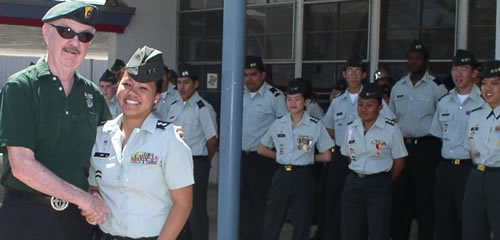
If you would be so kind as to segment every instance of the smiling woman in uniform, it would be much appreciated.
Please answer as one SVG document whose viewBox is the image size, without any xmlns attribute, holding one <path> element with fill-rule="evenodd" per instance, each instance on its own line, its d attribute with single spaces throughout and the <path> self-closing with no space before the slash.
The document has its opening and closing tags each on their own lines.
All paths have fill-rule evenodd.
<svg viewBox="0 0 500 240">
<path fill-rule="evenodd" d="M 161 95 L 161 87 L 164 71 L 162 53 L 146 46 L 137 50 L 129 61 L 117 91 L 117 99 L 124 113 L 98 127 L 96 142 L 93 149 L 89 179 L 91 190 L 99 193 L 111 209 L 111 214 L 105 222 L 99 225 L 104 234 L 101 239 L 126 239 L 130 238 L 151 239 L 175 239 L 184 225 L 189 215 L 192 205 L 193 168 L 191 151 L 176 131 L 174 126 L 159 120 L 151 114 L 153 106 L 159 99 Z M 92 223 L 91 217 L 86 220 Z"/>
</svg>

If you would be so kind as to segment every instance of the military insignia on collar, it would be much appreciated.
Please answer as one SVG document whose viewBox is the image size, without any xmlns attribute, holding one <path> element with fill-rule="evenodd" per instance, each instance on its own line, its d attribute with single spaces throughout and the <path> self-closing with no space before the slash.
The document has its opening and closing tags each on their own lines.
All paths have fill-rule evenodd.
<svg viewBox="0 0 500 240">
<path fill-rule="evenodd" d="M 85 96 L 88 108 L 92 108 L 93 104 L 93 95 L 85 92 L 84 95 Z"/>
</svg>

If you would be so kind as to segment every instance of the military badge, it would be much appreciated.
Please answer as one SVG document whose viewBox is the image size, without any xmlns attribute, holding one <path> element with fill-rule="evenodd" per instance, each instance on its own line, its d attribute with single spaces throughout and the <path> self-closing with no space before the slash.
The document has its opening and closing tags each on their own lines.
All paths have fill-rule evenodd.
<svg viewBox="0 0 500 240">
<path fill-rule="evenodd" d="M 88 108 L 92 108 L 93 104 L 93 95 L 85 92 L 84 95 L 85 96 Z"/>
<path fill-rule="evenodd" d="M 381 155 L 382 151 L 383 148 L 386 147 L 386 142 L 385 142 L 381 140 L 372 140 L 371 144 L 375 145 L 375 147 L 377 150 L 376 155 L 379 156 Z"/>
<path fill-rule="evenodd" d="M 66 209 L 69 205 L 69 202 L 52 196 L 50 200 L 51 205 L 54 210 L 58 211 L 62 211 Z"/>
<path fill-rule="evenodd" d="M 143 164 L 147 164 L 154 165 L 158 164 L 158 156 L 157 156 L 152 153 L 141 152 L 137 152 L 134 154 L 132 154 L 131 159 L 131 163 Z"/>
<path fill-rule="evenodd" d="M 282 155 L 284 154 L 284 146 L 285 145 L 281 144 L 279 146 L 279 154 Z"/>
<path fill-rule="evenodd" d="M 92 16 L 93 10 L 92 12 L 93 8 L 94 7 L 88 6 L 87 5 L 84 9 L 85 11 L 84 15 L 85 19 L 86 19 Z"/>
<path fill-rule="evenodd" d="M 311 151 L 313 144 L 312 138 L 308 136 L 305 136 L 301 135 L 297 138 L 298 146 L 297 144 L 297 149 L 302 150 L 307 152 Z"/>
</svg>

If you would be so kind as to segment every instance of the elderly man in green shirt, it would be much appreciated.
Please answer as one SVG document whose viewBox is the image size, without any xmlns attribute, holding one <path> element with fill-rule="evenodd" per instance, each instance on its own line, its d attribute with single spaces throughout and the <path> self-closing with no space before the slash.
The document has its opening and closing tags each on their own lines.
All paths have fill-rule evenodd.
<svg viewBox="0 0 500 240">
<path fill-rule="evenodd" d="M 0 224 L 1 240 L 44 239 L 78 239 L 87 240 L 92 238 L 92 227 L 80 214 L 80 209 L 90 214 L 95 221 L 90 224 L 102 223 L 110 212 L 108 207 L 98 194 L 92 195 L 87 192 L 88 188 L 87 176 L 90 163 L 89 159 L 96 135 L 96 129 L 99 122 L 111 118 L 104 99 L 97 86 L 77 73 L 76 70 L 85 57 L 96 30 L 94 27 L 97 16 L 97 7 L 75 1 L 61 3 L 51 8 L 43 18 L 42 34 L 47 46 L 47 55 L 41 58 L 36 64 L 10 76 L 2 91 L 0 114 L 0 146 L 5 155 L 4 170 L 1 180 L 7 191 L 0 212 Z"/>
</svg>

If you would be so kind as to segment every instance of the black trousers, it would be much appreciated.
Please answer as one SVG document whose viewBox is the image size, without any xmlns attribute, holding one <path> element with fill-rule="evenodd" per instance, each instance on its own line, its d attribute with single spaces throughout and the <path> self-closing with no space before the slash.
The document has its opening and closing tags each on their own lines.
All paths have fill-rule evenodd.
<svg viewBox="0 0 500 240">
<path fill-rule="evenodd" d="M 500 168 L 496 168 L 493 170 L 487 170 L 483 172 L 476 169 L 471 170 L 467 182 L 465 192 L 463 214 L 463 227 L 462 231 L 464 240 L 485 240 L 490 239 L 490 226 L 496 240 L 500 235 L 500 192 L 499 188 L 500 178 Z"/>
<path fill-rule="evenodd" d="M 398 179 L 394 182 L 393 189 L 393 201 L 392 236 L 393 240 L 408 240 L 412 219 L 415 213 L 418 223 L 418 240 L 430 240 L 434 239 L 434 216 L 433 205 L 434 193 L 435 173 L 436 167 L 441 158 L 440 149 L 441 151 L 441 141 L 437 138 L 428 136 L 416 140 L 412 138 L 412 143 L 408 143 L 407 139 L 405 139 L 405 144 L 409 155 L 406 159 L 404 167 Z"/>
<path fill-rule="evenodd" d="M 57 211 L 53 209 L 49 203 L 41 202 L 34 200 L 28 200 L 9 193 L 7 192 L 3 201 L 3 205 L 0 209 L 0 239 L 5 240 L 90 240 L 94 233 L 95 227 L 88 224 L 83 216 L 81 216 L 80 211 L 75 205 L 71 204 L 63 211 Z"/>
<path fill-rule="evenodd" d="M 239 234 L 241 240 L 257 240 L 261 239 L 264 222 L 266 201 L 271 184 L 273 175 L 277 165 L 275 160 L 258 155 L 256 152 L 242 153 L 240 198 L 240 225 Z"/>
<path fill-rule="evenodd" d="M 210 162 L 207 156 L 193 156 L 193 172 L 195 184 L 193 186 L 193 206 L 189 217 L 184 229 L 178 237 L 179 240 L 208 240 L 209 236 L 209 219 L 207 211 L 207 196 L 210 166 Z"/>
<path fill-rule="evenodd" d="M 155 240 L 159 237 L 151 237 L 137 238 L 133 238 L 125 237 L 115 236 L 105 233 L 101 231 L 101 238 L 100 236 L 99 240 Z"/>
<path fill-rule="evenodd" d="M 293 240 L 302 240 L 309 239 L 313 209 L 312 210 L 314 195 L 314 175 L 312 166 L 307 166 L 298 168 L 294 167 L 292 171 L 287 171 L 281 166 L 276 171 L 272 179 L 272 183 L 266 207 L 266 211 L 263 234 L 261 239 L 266 240 L 278 240 L 289 208 L 291 212 L 291 222 L 293 226 Z"/>
<path fill-rule="evenodd" d="M 348 167 L 349 163 L 348 158 L 342 155 L 341 156 L 340 147 L 336 146 L 333 154 L 332 161 L 328 165 L 328 167 L 325 187 L 324 216 L 323 214 L 324 219 L 322 223 L 322 240 L 336 240 L 340 239 L 341 233 L 341 200 L 345 181 L 349 171 Z"/>
<path fill-rule="evenodd" d="M 462 226 L 463 202 L 466 184 L 468 176 L 472 167 L 472 163 L 470 159 L 457 161 L 449 159 L 443 159 L 439 164 L 436 170 L 436 176 L 434 202 L 435 224 L 436 239 L 461 240 Z"/>
<path fill-rule="evenodd" d="M 392 179 L 389 173 L 382 173 L 368 176 L 360 177 L 352 171 L 347 177 L 343 192 L 341 204 L 342 208 L 341 213 L 341 224 L 342 228 L 341 237 L 342 240 L 365 240 L 367 232 L 370 240 L 388 240 L 390 237 L 391 211 L 392 207 Z"/>
</svg>

